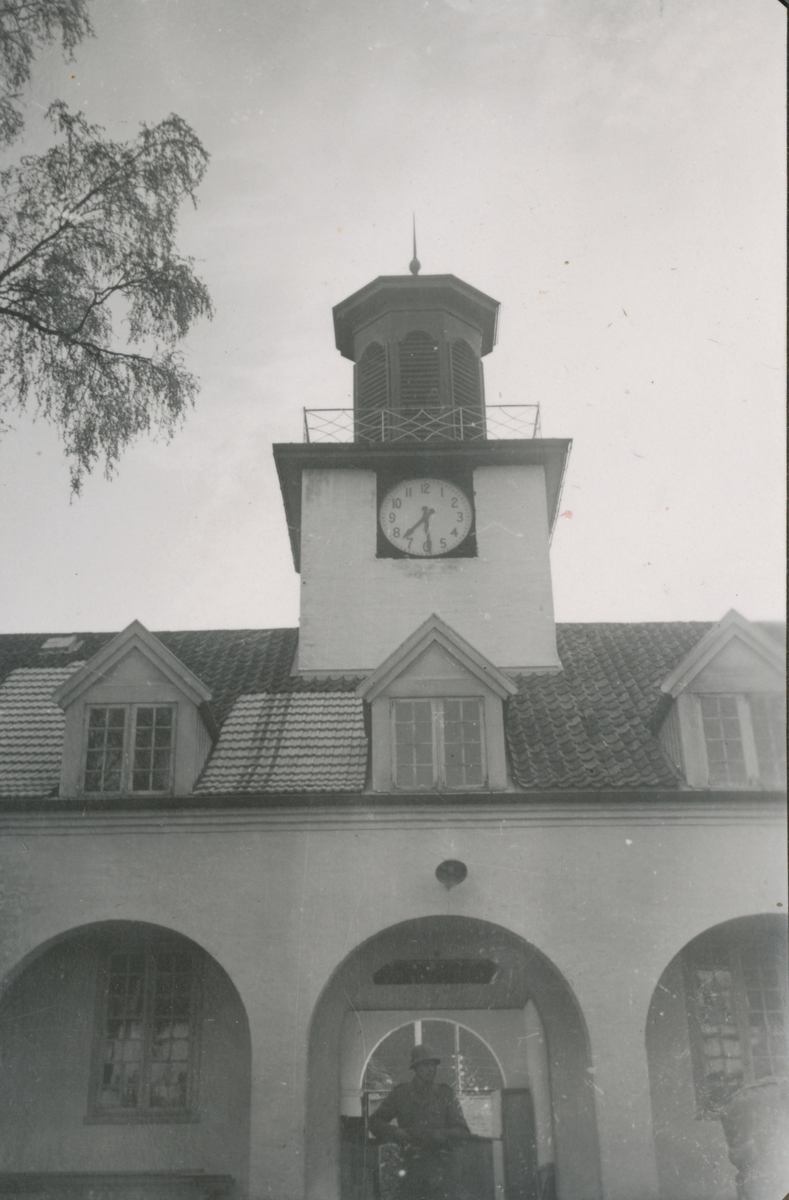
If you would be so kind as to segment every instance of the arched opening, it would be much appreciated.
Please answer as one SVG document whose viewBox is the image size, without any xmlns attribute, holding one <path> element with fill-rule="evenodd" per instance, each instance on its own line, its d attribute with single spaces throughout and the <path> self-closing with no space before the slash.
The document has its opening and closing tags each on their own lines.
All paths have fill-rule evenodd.
<svg viewBox="0 0 789 1200">
<path fill-rule="evenodd" d="M 787 922 L 783 916 L 767 914 L 740 918 L 709 928 L 685 945 L 663 971 L 652 998 L 647 1021 L 646 1040 L 660 1189 L 663 1200 L 704 1200 L 712 1194 L 723 1200 L 735 1200 L 738 1192 L 720 1117 L 734 1093 L 761 1080 L 787 1077 L 789 1065 L 787 983 Z"/>
<path fill-rule="evenodd" d="M 455 410 L 455 422 L 459 438 L 466 440 L 485 436 L 484 409 L 482 394 L 482 365 L 469 344 L 463 339 L 454 339 L 450 346 L 450 361 L 453 405 Z"/>
<path fill-rule="evenodd" d="M 100 1187 L 110 1197 L 130 1186 L 129 1176 L 145 1176 L 144 1184 L 155 1196 L 182 1195 L 191 1178 L 199 1189 L 207 1180 L 217 1195 L 245 1195 L 249 1156 L 250 1042 L 246 1012 L 234 984 L 214 958 L 187 937 L 148 923 L 122 921 L 102 923 L 70 931 L 32 954 L 13 975 L 0 1002 L 0 1052 L 5 1066 L 0 1081 L 3 1147 L 0 1171 L 25 1178 L 25 1190 L 58 1192 L 58 1179 L 66 1174 L 75 1197 Z"/>
<path fill-rule="evenodd" d="M 382 343 L 374 342 L 367 346 L 360 358 L 357 367 L 357 400 L 359 412 L 368 412 L 388 407 L 388 388 L 386 347 Z"/>
<path fill-rule="evenodd" d="M 544 1180 L 540 1180 L 531 1089 L 508 1089 L 503 1069 L 490 1044 L 470 1027 L 477 1015 L 471 1012 L 462 1021 L 442 1016 L 419 1018 L 397 1026 L 374 1046 L 365 1064 L 360 1090 L 362 1119 L 342 1117 L 347 1160 L 356 1148 L 355 1163 L 342 1172 L 342 1194 L 373 1195 L 395 1191 L 396 1175 L 402 1167 L 401 1155 L 392 1144 L 375 1145 L 367 1135 L 367 1122 L 394 1087 L 411 1081 L 410 1054 L 415 1045 L 426 1044 L 441 1057 L 436 1083 L 449 1085 L 455 1093 L 475 1142 L 456 1147 L 454 1168 L 463 1188 L 477 1200 L 493 1200 L 497 1197 L 539 1196 L 545 1193 Z M 545 1160 L 552 1161 L 551 1146 Z M 496 1023 L 488 1012 L 488 1024 Z"/>
<path fill-rule="evenodd" d="M 440 403 L 440 376 L 438 343 L 426 332 L 417 330 L 408 333 L 400 344 L 399 351 L 400 385 L 400 403 L 403 408 L 419 409 L 437 407 Z"/>
<path fill-rule="evenodd" d="M 448 1069 L 457 1073 L 457 1055 L 473 1059 L 481 1084 L 476 1105 L 481 1123 L 497 1107 L 496 1125 L 486 1127 L 491 1135 L 490 1156 L 500 1156 L 493 1194 L 500 1200 L 530 1200 L 555 1194 L 562 1200 L 589 1200 L 600 1195 L 599 1157 L 588 1039 L 585 1025 L 569 985 L 545 955 L 510 931 L 481 920 L 455 917 L 425 917 L 389 928 L 355 949 L 338 968 L 315 1007 L 310 1031 L 306 1157 L 307 1196 L 312 1200 L 367 1200 L 372 1178 L 369 1158 L 359 1151 L 365 1144 L 364 1122 L 373 1082 L 369 1069 L 373 1050 L 393 1038 L 386 1055 L 403 1063 L 403 1048 L 417 1034 L 444 1042 Z M 349 1150 L 355 1124 L 357 1149 Z M 426 969 L 436 963 L 448 969 Z"/>
</svg>

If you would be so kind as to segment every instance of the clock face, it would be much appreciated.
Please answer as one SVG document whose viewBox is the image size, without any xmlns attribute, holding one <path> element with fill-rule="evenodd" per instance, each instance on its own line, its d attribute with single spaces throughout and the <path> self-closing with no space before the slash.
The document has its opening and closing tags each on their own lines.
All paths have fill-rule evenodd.
<svg viewBox="0 0 789 1200">
<path fill-rule="evenodd" d="M 439 557 L 461 545 L 471 529 L 472 513 L 470 502 L 460 488 L 446 481 L 432 478 L 417 478 L 400 482 L 388 491 L 381 505 L 379 517 L 382 530 L 391 544 L 410 556 L 427 557 Z"/>
</svg>

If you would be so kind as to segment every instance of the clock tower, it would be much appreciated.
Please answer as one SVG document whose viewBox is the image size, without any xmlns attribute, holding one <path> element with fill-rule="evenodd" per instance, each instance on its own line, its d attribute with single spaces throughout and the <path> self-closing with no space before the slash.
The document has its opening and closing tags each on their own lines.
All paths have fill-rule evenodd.
<svg viewBox="0 0 789 1200">
<path fill-rule="evenodd" d="M 495 346 L 499 303 L 452 275 L 419 276 L 416 258 L 408 276 L 379 277 L 333 309 L 337 349 L 354 364 L 354 408 L 305 410 L 305 443 L 274 446 L 296 568 L 302 573 L 298 671 L 316 676 L 371 672 L 432 614 L 437 615 L 498 668 L 510 672 L 553 672 L 561 669 L 556 648 L 549 556 L 549 547 L 570 441 L 540 438 L 537 405 L 485 406 L 482 358 Z"/>
</svg>

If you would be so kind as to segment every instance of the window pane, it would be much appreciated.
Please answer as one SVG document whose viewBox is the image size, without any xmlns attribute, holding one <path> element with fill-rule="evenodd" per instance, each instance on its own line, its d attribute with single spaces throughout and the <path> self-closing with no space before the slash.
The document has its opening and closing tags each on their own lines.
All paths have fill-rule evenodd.
<svg viewBox="0 0 789 1200">
<path fill-rule="evenodd" d="M 104 1110 L 184 1109 L 188 1106 L 191 1051 L 194 1035 L 192 959 L 188 954 L 176 953 L 149 955 L 120 953 L 112 955 L 109 963 L 103 1052 L 98 1104 Z"/>
<path fill-rule="evenodd" d="M 370 1111 L 374 1110 L 389 1091 L 399 1082 L 405 1082 L 413 1078 L 409 1069 L 410 1053 L 415 1043 L 415 1028 L 413 1023 L 409 1023 L 394 1031 L 379 1044 L 369 1061 L 364 1075 L 363 1088 L 369 1095 Z"/>
<path fill-rule="evenodd" d="M 744 980 L 747 990 L 749 1044 L 753 1062 L 753 1074 L 755 1079 L 780 1074 L 785 1068 L 787 1045 L 784 1033 L 785 1002 L 782 990 L 775 986 L 778 974 L 772 948 L 769 942 L 756 941 L 742 948 L 741 961 Z"/>
<path fill-rule="evenodd" d="M 185 1108 L 188 1100 L 188 1062 L 193 1031 L 191 1017 L 192 979 L 191 962 L 188 956 L 181 954 L 158 954 L 154 961 L 154 1021 L 151 1039 L 151 1055 L 152 1065 L 150 1074 L 149 1103 L 152 1108 Z"/>
<path fill-rule="evenodd" d="M 695 1009 L 702 1038 L 705 1103 L 712 1109 L 718 1109 L 743 1082 L 745 1070 L 742 1047 L 735 1017 L 732 974 L 726 961 L 727 956 L 722 954 L 720 960 L 708 959 L 703 966 L 695 966 L 691 976 L 693 992 L 691 1003 Z"/>
<path fill-rule="evenodd" d="M 145 986 L 144 958 L 140 955 L 116 954 L 110 959 L 109 970 L 102 1077 L 98 1103 L 102 1109 L 138 1108 L 140 1100 L 140 1071 L 143 1054 L 143 1021 Z"/>
<path fill-rule="evenodd" d="M 171 781 L 173 729 L 173 706 L 146 706 L 137 708 L 135 717 L 134 754 L 133 763 L 132 790 L 136 792 L 159 792 L 168 790 Z"/>
<path fill-rule="evenodd" d="M 760 781 L 767 786 L 783 787 L 786 780 L 786 715 L 785 698 L 781 695 L 751 695 L 749 699 L 752 724 L 756 748 Z"/>
<path fill-rule="evenodd" d="M 436 782 L 434 737 L 431 700 L 404 700 L 394 702 L 394 767 L 395 783 L 396 787 L 416 790 L 432 788 Z"/>
<path fill-rule="evenodd" d="M 85 766 L 84 785 L 85 792 L 99 793 L 119 791 L 121 787 L 121 778 L 126 712 L 125 708 L 111 707 L 93 707 L 89 714 L 88 740 Z"/>
<path fill-rule="evenodd" d="M 464 1095 L 497 1090 L 504 1085 L 498 1065 L 491 1051 L 477 1036 L 461 1026 L 459 1030 L 459 1051 L 458 1070 L 460 1090 Z"/>
<path fill-rule="evenodd" d="M 477 699 L 443 700 L 443 728 L 444 732 L 445 780 L 448 788 L 482 787 L 483 783 L 482 724 L 482 701 Z"/>
<path fill-rule="evenodd" d="M 702 718 L 708 761 L 708 780 L 711 786 L 720 785 L 746 783 L 745 763 L 736 697 L 723 695 L 700 696 Z"/>
<path fill-rule="evenodd" d="M 697 1080 L 700 1104 L 709 1112 L 718 1112 L 738 1087 L 767 1076 L 780 1076 L 786 1072 L 788 1053 L 785 1029 L 787 1000 L 783 985 L 786 975 L 786 947 L 782 938 L 770 936 L 757 929 L 750 938 L 714 944 L 694 953 L 687 973 L 689 1014 L 701 1040 L 699 1059 L 703 1078 Z"/>
</svg>

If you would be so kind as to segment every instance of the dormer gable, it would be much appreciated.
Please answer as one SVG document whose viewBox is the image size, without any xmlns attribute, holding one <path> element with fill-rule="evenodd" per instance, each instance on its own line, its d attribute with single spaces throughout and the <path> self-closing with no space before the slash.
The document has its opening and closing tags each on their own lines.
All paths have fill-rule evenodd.
<svg viewBox="0 0 789 1200">
<path fill-rule="evenodd" d="M 139 798 L 189 794 L 203 767 L 216 734 L 208 705 L 212 695 L 206 685 L 138 621 L 134 621 L 58 687 L 53 696 L 65 713 L 64 747 L 60 781 L 60 795 L 93 797 L 129 795 Z"/>
<path fill-rule="evenodd" d="M 508 787 L 504 746 L 503 700 L 517 692 L 516 685 L 434 613 L 357 687 L 357 694 L 371 704 L 372 726 L 372 790 L 408 792 L 502 790 Z"/>
<path fill-rule="evenodd" d="M 782 788 L 785 783 L 785 679 L 784 656 L 777 641 L 733 609 L 705 635 L 661 683 L 661 690 L 669 701 L 667 713 L 658 733 L 662 746 L 689 786 L 709 788 Z"/>
<path fill-rule="evenodd" d="M 776 641 L 732 608 L 721 621 L 711 628 L 661 683 L 661 690 L 675 698 L 685 691 L 728 690 L 732 688 L 783 691 L 785 679 L 783 654 Z"/>
</svg>

